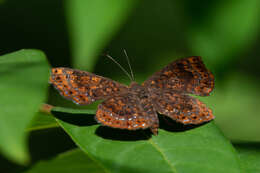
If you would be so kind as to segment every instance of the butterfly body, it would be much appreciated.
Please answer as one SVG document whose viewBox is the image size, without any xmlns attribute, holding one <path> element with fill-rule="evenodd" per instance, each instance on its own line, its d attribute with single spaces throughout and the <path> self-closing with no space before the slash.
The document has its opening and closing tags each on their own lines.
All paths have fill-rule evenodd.
<svg viewBox="0 0 260 173">
<path fill-rule="evenodd" d="M 150 128 L 152 132 L 156 135 L 158 131 L 159 123 L 157 112 L 169 117 L 176 121 L 185 124 L 199 124 L 214 119 L 212 112 L 206 105 L 197 99 L 190 96 L 189 94 L 194 94 L 202 96 L 207 96 L 214 89 L 214 78 L 211 72 L 207 70 L 200 57 L 188 57 L 172 62 L 161 70 L 153 75 L 141 85 L 135 82 L 133 82 L 128 86 L 116 82 L 107 78 L 83 71 L 60 67 L 61 68 L 53 68 L 50 81 L 60 93 L 66 98 L 71 100 L 80 105 L 89 104 L 97 100 L 104 100 L 98 107 L 96 114 L 96 120 L 102 124 L 111 127 L 132 130 Z"/>
</svg>

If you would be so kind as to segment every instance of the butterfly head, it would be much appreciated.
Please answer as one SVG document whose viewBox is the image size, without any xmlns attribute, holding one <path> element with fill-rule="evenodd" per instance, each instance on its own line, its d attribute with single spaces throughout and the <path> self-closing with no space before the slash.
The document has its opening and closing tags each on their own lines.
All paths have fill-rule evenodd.
<svg viewBox="0 0 260 173">
<path fill-rule="evenodd" d="M 133 80 L 130 84 L 129 88 L 133 89 L 137 89 L 143 86 L 141 86 L 141 85 L 134 81 Z"/>
</svg>

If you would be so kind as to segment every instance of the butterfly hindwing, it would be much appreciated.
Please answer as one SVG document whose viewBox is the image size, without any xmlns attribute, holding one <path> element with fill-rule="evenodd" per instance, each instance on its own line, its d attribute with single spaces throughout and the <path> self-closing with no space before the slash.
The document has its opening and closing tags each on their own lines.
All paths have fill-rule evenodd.
<svg viewBox="0 0 260 173">
<path fill-rule="evenodd" d="M 50 83 L 52 83 L 57 90 L 66 98 L 71 100 L 78 104 L 85 105 L 89 104 L 97 100 L 102 100 L 127 90 L 127 86 L 116 82 L 107 78 L 96 75 L 92 73 L 87 72 L 68 68 L 58 67 L 60 68 L 53 68 L 50 78 Z"/>
<path fill-rule="evenodd" d="M 156 93 L 153 97 L 153 102 L 156 110 L 161 114 L 165 115 L 178 122 L 185 124 L 201 124 L 201 123 L 210 121 L 210 120 L 214 119 L 212 112 L 209 108 L 207 108 L 205 104 L 196 98 L 192 97 L 188 95 L 177 92 L 174 93 L 169 91 L 163 91 Z"/>
<path fill-rule="evenodd" d="M 116 128 L 132 130 L 151 128 L 152 132 L 157 135 L 158 123 L 158 119 L 157 114 L 152 105 L 148 103 L 144 106 L 142 106 L 141 100 L 135 95 L 134 95 L 130 92 L 118 96 L 109 98 L 100 104 L 96 113 L 96 120 L 104 125 Z"/>
<path fill-rule="evenodd" d="M 161 70 L 156 73 L 146 80 L 143 84 L 146 87 L 150 88 L 151 90 L 156 89 L 166 89 L 174 91 L 177 91 L 185 93 L 190 93 L 202 96 L 207 96 L 213 90 L 214 86 L 214 77 L 210 71 L 206 69 L 204 64 L 199 56 L 191 57 L 180 59 L 169 64 Z"/>
<path fill-rule="evenodd" d="M 104 77 L 99 76 L 88 72 L 67 68 L 53 68 L 50 78 L 50 81 L 62 96 L 73 101 L 78 104 L 82 105 L 86 105 L 98 100 L 104 100 L 98 107 L 96 114 L 96 120 L 102 124 L 109 127 L 132 130 L 143 129 L 150 128 L 153 133 L 157 135 L 159 123 L 156 111 L 171 118 L 176 121 L 185 124 L 200 124 L 214 119 L 212 112 L 204 103 L 193 97 L 187 94 L 195 94 L 201 96 L 206 96 L 210 94 L 214 87 L 214 77 L 211 72 L 207 70 L 200 57 L 194 56 L 174 61 L 153 75 L 141 85 L 132 82 L 129 87 Z"/>
</svg>

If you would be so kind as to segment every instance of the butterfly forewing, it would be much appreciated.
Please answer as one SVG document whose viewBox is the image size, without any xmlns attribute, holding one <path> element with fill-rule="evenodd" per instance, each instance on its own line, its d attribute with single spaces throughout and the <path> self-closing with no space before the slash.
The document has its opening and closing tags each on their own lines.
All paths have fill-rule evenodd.
<svg viewBox="0 0 260 173">
<path fill-rule="evenodd" d="M 166 91 L 162 91 L 157 93 L 153 95 L 153 102 L 156 110 L 160 113 L 169 117 L 178 122 L 180 122 L 184 124 L 200 124 L 204 122 L 207 122 L 215 118 L 214 117 L 212 113 L 212 111 L 208 108 L 207 108 L 205 104 L 197 99 L 192 97 L 188 95 L 177 92 Z"/>
<path fill-rule="evenodd" d="M 123 95 L 118 96 L 109 98 L 100 104 L 96 113 L 96 117 L 97 121 L 98 121 L 104 125 L 116 128 L 132 130 L 141 129 L 151 128 L 152 132 L 155 134 L 157 134 L 158 123 L 158 119 L 157 114 L 154 110 L 153 106 L 152 105 L 148 103 L 144 106 L 142 106 L 141 100 L 135 95 L 130 92 Z"/>
<path fill-rule="evenodd" d="M 78 104 L 86 105 L 91 103 L 97 100 L 102 100 L 112 96 L 123 92 L 127 90 L 127 86 L 121 84 L 114 81 L 88 72 L 67 68 L 59 67 L 61 68 L 53 68 L 50 78 L 50 83 L 52 83 L 57 90 L 66 98 L 71 100 Z"/>
<path fill-rule="evenodd" d="M 171 63 L 158 72 L 153 75 L 141 85 L 134 82 L 133 81 L 129 87 L 111 80 L 88 72 L 66 68 L 53 68 L 51 74 L 50 81 L 59 92 L 62 95 L 78 104 L 89 104 L 97 100 L 104 100 L 98 107 L 96 114 L 96 120 L 104 125 L 116 128 L 132 130 L 150 128 L 156 136 L 159 124 L 156 111 L 184 124 L 199 124 L 214 119 L 212 112 L 206 105 L 197 99 L 190 96 L 187 94 L 194 94 L 202 96 L 207 96 L 214 89 L 214 78 L 211 72 L 207 70 L 200 57 L 195 56 L 178 60 Z"/>
<path fill-rule="evenodd" d="M 190 93 L 202 96 L 207 96 L 213 90 L 214 86 L 214 77 L 210 71 L 206 69 L 206 68 L 200 57 L 196 56 L 185 58 L 173 62 L 168 65 L 153 75 L 147 80 L 142 84 L 151 90 L 156 89 L 160 89 L 162 90 L 167 89 L 173 91 L 178 91 L 184 93 Z"/>
</svg>

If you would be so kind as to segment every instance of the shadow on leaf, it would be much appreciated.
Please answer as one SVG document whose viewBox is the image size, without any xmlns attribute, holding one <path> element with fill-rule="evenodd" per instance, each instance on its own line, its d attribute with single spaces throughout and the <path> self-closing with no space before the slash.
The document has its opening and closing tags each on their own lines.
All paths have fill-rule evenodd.
<svg viewBox="0 0 260 173">
<path fill-rule="evenodd" d="M 193 125 L 191 124 L 185 125 L 181 123 L 175 121 L 168 117 L 163 115 L 159 115 L 158 118 L 159 116 L 160 127 L 159 125 L 160 129 L 161 129 L 172 132 L 182 132 L 196 128 L 197 128 L 210 122 L 206 122 L 198 125 Z"/>
<path fill-rule="evenodd" d="M 117 140 L 124 141 L 129 141 L 146 140 L 152 137 L 152 134 L 149 128 L 144 130 L 142 129 L 138 130 L 134 130 L 120 129 L 100 125 L 96 130 L 95 134 L 105 139 Z M 56 118 L 63 121 L 74 125 L 81 126 L 90 126 L 98 124 L 94 117 L 96 116 L 94 114 L 82 113 L 71 113 L 56 111 L 53 110 L 52 113 Z M 160 123 L 159 128 L 167 131 L 174 132 L 182 132 L 196 128 L 201 126 L 207 123 L 208 122 L 198 125 L 184 125 L 173 120 L 168 117 L 162 115 L 158 115 Z"/>
<path fill-rule="evenodd" d="M 142 130 L 138 130 L 132 131 L 125 129 L 119 129 L 103 126 L 99 126 L 96 130 L 96 135 L 97 135 L 103 138 L 108 139 L 114 140 L 127 141 L 128 141 L 146 140 L 150 138 L 152 134 L 150 130 L 151 129 Z"/>
<path fill-rule="evenodd" d="M 236 147 L 234 148 L 236 148 L 240 150 L 255 151 L 260 151 L 260 142 L 239 142 L 237 143 L 232 144 Z"/>
<path fill-rule="evenodd" d="M 94 118 L 94 115 L 92 114 L 79 114 L 81 113 L 77 114 L 73 113 L 74 114 L 64 112 L 52 111 L 51 112 L 55 117 L 56 118 L 63 121 L 74 125 L 81 126 L 89 126 L 98 124 Z"/>
</svg>

